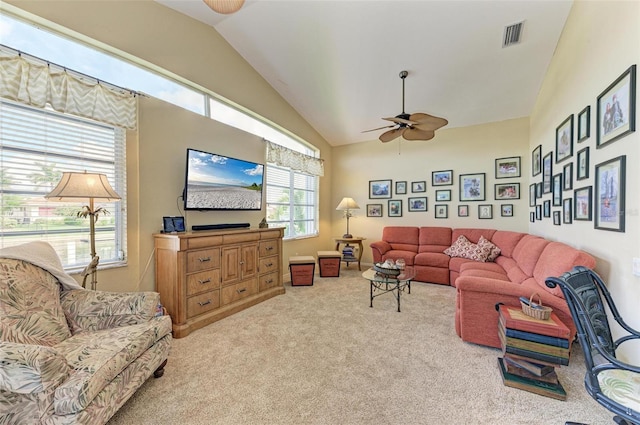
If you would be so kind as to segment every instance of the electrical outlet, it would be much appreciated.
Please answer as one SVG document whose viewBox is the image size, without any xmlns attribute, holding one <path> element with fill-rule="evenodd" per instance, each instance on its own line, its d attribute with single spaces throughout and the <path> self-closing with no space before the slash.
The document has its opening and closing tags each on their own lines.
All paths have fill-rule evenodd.
<svg viewBox="0 0 640 425">
<path fill-rule="evenodd" d="M 636 276 L 640 277 L 640 258 L 636 257 L 634 257 L 633 260 L 633 265 L 632 272 L 634 276 Z"/>
</svg>

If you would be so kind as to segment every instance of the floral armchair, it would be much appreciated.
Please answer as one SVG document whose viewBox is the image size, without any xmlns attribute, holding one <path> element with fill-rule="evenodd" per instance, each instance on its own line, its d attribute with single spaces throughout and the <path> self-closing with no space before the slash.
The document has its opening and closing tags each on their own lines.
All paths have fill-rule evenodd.
<svg viewBox="0 0 640 425">
<path fill-rule="evenodd" d="M 171 319 L 161 313 L 159 294 L 152 292 L 118 293 L 86 290 L 76 285 L 74 280 L 63 272 L 57 256 L 49 244 L 36 242 L 21 246 L 16 252 L 29 252 L 33 260 L 20 259 L 21 255 L 12 255 L 12 248 L 0 250 L 0 424 L 104 424 L 151 375 L 162 376 L 171 344 Z M 39 261 L 37 257 L 54 259 L 52 267 Z"/>
</svg>

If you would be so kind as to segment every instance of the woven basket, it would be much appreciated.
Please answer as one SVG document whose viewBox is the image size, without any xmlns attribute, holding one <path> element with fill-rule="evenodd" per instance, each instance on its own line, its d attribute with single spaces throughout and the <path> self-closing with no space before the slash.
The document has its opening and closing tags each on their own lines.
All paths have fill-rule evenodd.
<svg viewBox="0 0 640 425">
<path fill-rule="evenodd" d="M 538 293 L 535 293 L 530 296 L 529 303 L 530 305 L 533 301 L 533 297 L 536 296 L 538 297 L 537 308 L 534 308 L 528 305 L 521 301 L 521 305 L 523 313 L 531 317 L 542 320 L 548 320 L 553 309 L 542 305 L 541 299 Z"/>
</svg>

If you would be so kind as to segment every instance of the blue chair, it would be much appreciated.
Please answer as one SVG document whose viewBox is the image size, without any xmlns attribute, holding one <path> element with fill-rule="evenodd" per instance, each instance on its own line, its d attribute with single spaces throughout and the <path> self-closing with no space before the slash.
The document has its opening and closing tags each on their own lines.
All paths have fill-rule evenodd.
<svg viewBox="0 0 640 425">
<path fill-rule="evenodd" d="M 613 419 L 619 425 L 640 425 L 640 367 L 628 364 L 617 359 L 616 350 L 622 343 L 640 338 L 640 333 L 627 325 L 621 317 L 602 279 L 593 271 L 585 267 L 579 266 L 559 277 L 550 277 L 546 279 L 546 285 L 551 288 L 560 287 L 570 309 L 577 331 L 577 337 L 584 353 L 587 371 L 585 377 L 585 386 L 587 391 L 596 401 L 616 415 Z M 614 341 L 611 332 L 603 300 L 605 301 L 612 316 L 621 327 L 628 333 Z"/>
</svg>

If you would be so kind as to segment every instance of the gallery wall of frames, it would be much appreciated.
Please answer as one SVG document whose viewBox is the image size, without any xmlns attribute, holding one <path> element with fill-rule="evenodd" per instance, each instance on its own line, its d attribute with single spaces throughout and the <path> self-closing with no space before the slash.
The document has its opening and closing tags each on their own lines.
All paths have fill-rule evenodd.
<svg viewBox="0 0 640 425">
<path fill-rule="evenodd" d="M 596 229 L 625 232 L 625 209 L 626 155 L 611 157 L 597 164 L 591 164 L 590 149 L 606 149 L 610 144 L 621 140 L 635 130 L 636 104 L 636 65 L 632 65 L 604 89 L 595 100 L 595 117 L 591 117 L 592 105 L 588 105 L 582 110 L 563 119 L 555 131 L 555 151 L 543 152 L 540 144 L 531 153 L 532 182 L 529 186 L 530 223 L 551 218 L 554 225 L 568 225 L 576 221 L 592 221 Z M 595 135 L 590 135 L 591 119 L 595 119 Z M 593 175 L 594 185 L 583 184 Z M 544 199 L 546 194 L 551 194 L 550 199 Z"/>
</svg>

